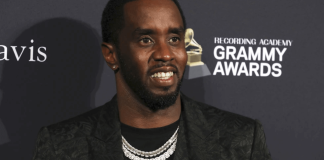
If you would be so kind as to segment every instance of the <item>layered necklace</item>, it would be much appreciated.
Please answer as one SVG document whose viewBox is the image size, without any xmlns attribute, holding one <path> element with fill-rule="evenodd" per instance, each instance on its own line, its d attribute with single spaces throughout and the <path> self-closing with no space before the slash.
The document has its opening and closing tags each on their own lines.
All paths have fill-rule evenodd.
<svg viewBox="0 0 324 160">
<path fill-rule="evenodd" d="M 153 151 L 149 151 L 149 152 L 139 150 L 130 145 L 124 137 L 122 135 L 122 148 L 125 155 L 127 157 L 132 160 L 164 160 L 168 158 L 174 153 L 176 146 L 178 132 L 179 126 L 178 126 L 175 132 L 167 142 L 159 148 Z"/>
</svg>

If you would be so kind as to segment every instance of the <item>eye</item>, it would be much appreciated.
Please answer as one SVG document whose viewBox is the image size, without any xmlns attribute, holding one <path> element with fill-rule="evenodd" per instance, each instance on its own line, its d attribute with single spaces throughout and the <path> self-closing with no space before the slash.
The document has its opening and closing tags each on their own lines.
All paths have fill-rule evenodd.
<svg viewBox="0 0 324 160">
<path fill-rule="evenodd" d="M 153 43 L 153 42 L 150 38 L 144 37 L 146 38 L 142 38 L 140 41 L 140 43 L 147 44 Z"/>
<path fill-rule="evenodd" d="M 180 41 L 180 38 L 178 37 L 173 37 L 168 41 L 171 43 L 176 43 Z"/>
</svg>

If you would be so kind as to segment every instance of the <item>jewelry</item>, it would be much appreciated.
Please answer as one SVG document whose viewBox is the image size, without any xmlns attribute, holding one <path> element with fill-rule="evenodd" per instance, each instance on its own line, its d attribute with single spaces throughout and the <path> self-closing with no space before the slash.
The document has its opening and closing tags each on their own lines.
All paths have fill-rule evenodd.
<svg viewBox="0 0 324 160">
<path fill-rule="evenodd" d="M 164 145 L 157 149 L 153 151 L 148 152 L 139 150 L 130 145 L 122 135 L 122 148 L 125 155 L 127 157 L 132 160 L 165 160 L 165 159 L 170 157 L 174 152 L 176 147 L 177 138 L 179 126 L 175 132 L 171 137 Z"/>
<path fill-rule="evenodd" d="M 113 68 L 115 69 L 116 66 L 114 64 Z"/>
</svg>

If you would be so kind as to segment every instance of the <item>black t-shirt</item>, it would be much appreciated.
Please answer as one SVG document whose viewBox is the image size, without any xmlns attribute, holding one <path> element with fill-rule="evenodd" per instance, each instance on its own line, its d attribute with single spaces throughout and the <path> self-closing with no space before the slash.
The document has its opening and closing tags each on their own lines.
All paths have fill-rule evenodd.
<svg viewBox="0 0 324 160">
<path fill-rule="evenodd" d="M 160 128 L 144 129 L 135 128 L 121 123 L 121 133 L 126 140 L 131 145 L 135 148 L 144 151 L 152 151 L 157 149 L 161 147 L 164 143 L 168 141 L 174 133 L 179 125 L 180 119 L 175 122 L 167 126 L 161 127 Z M 174 153 L 167 159 L 168 160 L 173 160 L 174 154 Z M 125 159 L 128 159 L 125 155 L 124 156 Z"/>
</svg>

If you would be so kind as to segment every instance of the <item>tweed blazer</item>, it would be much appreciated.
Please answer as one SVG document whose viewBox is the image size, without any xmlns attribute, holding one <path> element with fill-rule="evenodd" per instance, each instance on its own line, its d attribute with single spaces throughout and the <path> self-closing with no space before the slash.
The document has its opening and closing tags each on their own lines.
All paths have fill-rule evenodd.
<svg viewBox="0 0 324 160">
<path fill-rule="evenodd" d="M 270 160 L 271 157 L 266 145 L 265 135 L 260 122 L 240 115 L 221 110 L 205 104 L 197 102 L 181 94 L 181 100 L 182 110 L 178 134 L 178 139 L 174 156 L 174 160 Z M 38 135 L 36 147 L 33 158 L 33 160 L 120 160 L 124 159 L 122 148 L 120 125 L 116 95 L 111 101 L 102 106 L 71 119 L 52 125 L 42 128 Z"/>
</svg>

